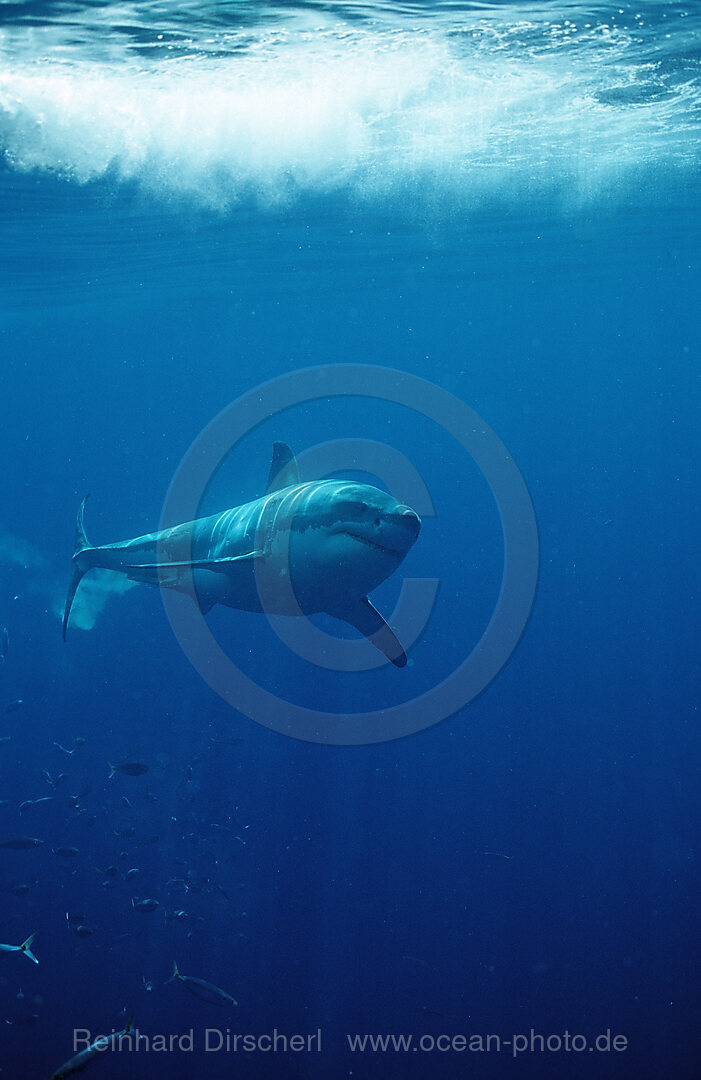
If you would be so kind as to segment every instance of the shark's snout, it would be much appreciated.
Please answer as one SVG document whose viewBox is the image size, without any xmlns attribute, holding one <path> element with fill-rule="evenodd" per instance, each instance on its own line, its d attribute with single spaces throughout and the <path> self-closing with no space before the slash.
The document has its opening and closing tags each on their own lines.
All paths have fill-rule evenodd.
<svg viewBox="0 0 701 1080">
<path fill-rule="evenodd" d="M 399 505 L 395 514 L 395 517 L 399 525 L 410 533 L 414 540 L 418 537 L 421 527 L 421 520 L 418 514 L 412 509 L 405 505 Z"/>
</svg>

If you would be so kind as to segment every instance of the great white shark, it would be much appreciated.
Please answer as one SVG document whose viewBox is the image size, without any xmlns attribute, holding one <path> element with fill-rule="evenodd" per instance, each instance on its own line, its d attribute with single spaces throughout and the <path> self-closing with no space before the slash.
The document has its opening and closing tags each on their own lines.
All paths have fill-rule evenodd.
<svg viewBox="0 0 701 1080">
<path fill-rule="evenodd" d="M 274 615 L 305 615 L 326 612 L 354 626 L 399 668 L 408 660 L 400 642 L 367 595 L 398 568 L 419 535 L 421 523 L 418 513 L 375 486 L 344 480 L 301 481 L 296 459 L 287 444 L 276 442 L 265 496 L 220 513 L 124 541 L 101 546 L 90 546 L 83 525 L 86 496 L 78 512 L 72 574 L 63 617 L 63 637 L 65 641 L 72 603 L 83 575 L 98 567 L 119 573 L 134 581 L 168 588 L 194 595 L 205 615 L 215 604 Z"/>
</svg>

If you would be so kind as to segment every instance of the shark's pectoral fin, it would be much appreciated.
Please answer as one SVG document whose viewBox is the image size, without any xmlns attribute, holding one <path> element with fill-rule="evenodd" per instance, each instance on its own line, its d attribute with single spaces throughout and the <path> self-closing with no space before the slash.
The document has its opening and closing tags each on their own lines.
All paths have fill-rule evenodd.
<svg viewBox="0 0 701 1080">
<path fill-rule="evenodd" d="M 380 651 L 397 667 L 404 667 L 407 663 L 407 658 L 402 646 L 389 625 L 367 597 L 363 597 L 356 600 L 345 603 L 342 609 L 330 613 L 344 620 L 357 629 Z"/>
</svg>

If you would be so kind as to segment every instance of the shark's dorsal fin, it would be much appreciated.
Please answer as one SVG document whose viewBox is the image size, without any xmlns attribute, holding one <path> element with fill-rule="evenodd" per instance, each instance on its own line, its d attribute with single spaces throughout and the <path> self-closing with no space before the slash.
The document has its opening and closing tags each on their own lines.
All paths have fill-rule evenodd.
<svg viewBox="0 0 701 1080">
<path fill-rule="evenodd" d="M 297 461 L 290 447 L 286 443 L 275 442 L 273 446 L 273 454 L 266 492 L 268 494 L 286 487 L 292 486 L 300 483 L 300 476 Z"/>
</svg>

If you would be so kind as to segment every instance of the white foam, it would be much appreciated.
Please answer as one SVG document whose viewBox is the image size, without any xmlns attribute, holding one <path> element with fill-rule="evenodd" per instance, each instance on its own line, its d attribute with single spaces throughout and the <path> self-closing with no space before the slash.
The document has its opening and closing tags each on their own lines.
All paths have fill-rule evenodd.
<svg viewBox="0 0 701 1080">
<path fill-rule="evenodd" d="M 42 551 L 29 542 L 8 532 L 2 532 L 0 536 L 0 567 L 12 568 L 9 573 L 15 578 L 18 568 L 32 575 L 21 580 L 21 590 L 43 598 L 55 616 L 62 621 L 65 603 L 66 583 L 52 575 L 50 561 Z M 82 580 L 72 606 L 70 627 L 87 630 L 92 629 L 111 599 L 126 592 L 136 584 L 114 572 L 98 569 L 91 572 Z"/>
<path fill-rule="evenodd" d="M 47 560 L 43 554 L 30 543 L 9 532 L 0 532 L 0 566 L 4 565 L 24 569 L 38 568 L 42 569 L 47 566 Z"/>
<path fill-rule="evenodd" d="M 47 170 L 80 183 L 108 179 L 130 181 L 163 199 L 184 198 L 222 209 L 250 196 L 267 205 L 279 205 L 301 194 L 348 190 L 358 197 L 443 195 L 468 203 L 486 194 L 557 188 L 571 198 L 588 199 L 642 170 L 661 165 L 698 165 L 699 145 L 690 135 L 690 119 L 699 101 L 698 87 L 685 80 L 663 79 L 638 41 L 605 25 L 589 25 L 569 34 L 565 25 L 547 22 L 481 26 L 452 35 L 444 28 L 350 30 L 342 26 L 249 39 L 246 48 L 234 49 L 230 36 L 150 62 L 128 51 L 96 59 L 93 50 L 53 48 L 43 58 L 5 42 L 0 79 L 0 136 L 7 161 L 15 170 Z"/>
<path fill-rule="evenodd" d="M 114 597 L 122 595 L 134 587 L 135 583 L 113 572 L 98 569 L 90 572 L 81 582 L 72 605 L 69 625 L 70 629 L 92 630 L 110 600 Z M 65 597 L 62 591 L 55 589 L 52 610 L 59 620 L 63 620 Z"/>
</svg>

